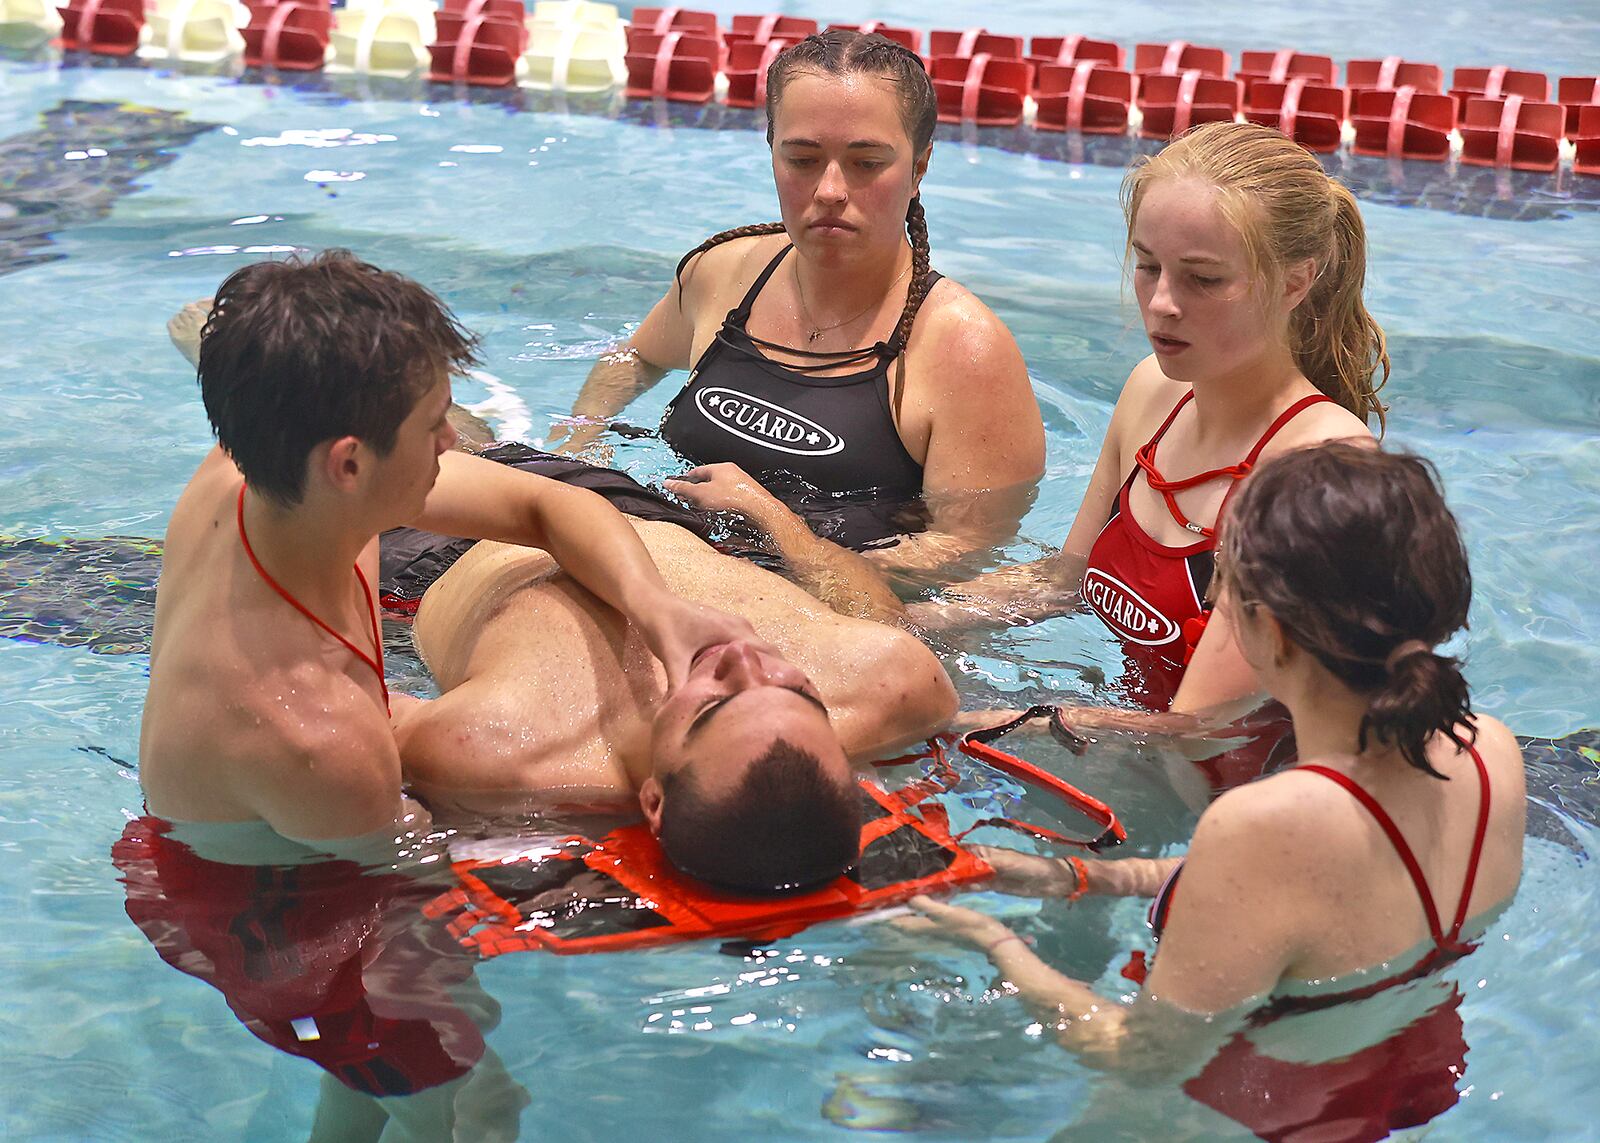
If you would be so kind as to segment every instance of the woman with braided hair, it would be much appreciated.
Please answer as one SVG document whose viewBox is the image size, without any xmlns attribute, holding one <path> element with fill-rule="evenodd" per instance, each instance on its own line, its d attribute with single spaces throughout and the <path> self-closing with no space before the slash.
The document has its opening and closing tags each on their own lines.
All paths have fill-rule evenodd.
<svg viewBox="0 0 1600 1143">
<path fill-rule="evenodd" d="M 768 137 L 782 220 L 718 233 L 684 257 L 672 286 L 622 349 L 597 363 L 573 407 L 574 416 L 589 422 L 560 441 L 561 451 L 581 450 L 621 409 L 672 369 L 693 368 L 662 422 L 662 437 L 697 468 L 669 487 L 704 509 L 740 512 L 779 542 L 813 543 L 795 508 L 825 537 L 859 549 L 926 525 L 929 532 L 884 554 L 890 564 L 930 566 L 1012 536 L 1043 467 L 1043 426 L 1022 359 L 1009 330 L 974 295 L 932 270 L 919 187 L 928 165 L 937 110 L 932 86 L 917 55 L 881 36 L 836 30 L 809 37 L 776 57 L 767 74 Z M 918 519 L 923 498 L 932 519 Z"/>
</svg>

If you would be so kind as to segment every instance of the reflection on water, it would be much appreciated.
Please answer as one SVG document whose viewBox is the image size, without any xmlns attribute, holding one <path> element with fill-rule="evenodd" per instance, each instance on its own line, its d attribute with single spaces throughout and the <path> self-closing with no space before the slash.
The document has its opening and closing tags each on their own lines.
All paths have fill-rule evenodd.
<svg viewBox="0 0 1600 1143">
<path fill-rule="evenodd" d="M 0 276 L 66 256 L 50 249 L 56 232 L 107 217 L 120 197 L 137 189 L 139 177 L 174 162 L 186 142 L 215 128 L 213 124 L 192 121 L 183 113 L 69 99 L 43 114 L 40 129 L 0 139 Z"/>
</svg>

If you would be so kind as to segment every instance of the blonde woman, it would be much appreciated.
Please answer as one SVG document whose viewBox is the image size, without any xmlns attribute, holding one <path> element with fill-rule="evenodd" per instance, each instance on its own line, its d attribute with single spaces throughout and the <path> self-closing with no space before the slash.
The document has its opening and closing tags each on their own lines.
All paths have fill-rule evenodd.
<svg viewBox="0 0 1600 1143">
<path fill-rule="evenodd" d="M 948 627 L 992 615 L 1026 621 L 1086 606 L 1120 639 L 1129 667 L 1119 689 L 1138 707 L 1185 717 L 1155 718 L 1135 712 L 1075 708 L 1064 713 L 1076 725 L 1180 730 L 1194 726 L 1199 712 L 1235 711 L 1256 705 L 1257 684 L 1226 622 L 1208 622 L 1217 607 L 1211 584 L 1217 522 L 1229 497 L 1257 463 L 1278 453 L 1336 439 L 1372 442 L 1371 421 L 1384 422 L 1374 376 L 1389 369 L 1383 332 L 1363 306 L 1366 236 L 1356 201 L 1308 152 L 1274 130 L 1250 124 L 1216 123 L 1192 131 L 1128 174 L 1123 191 L 1134 292 L 1153 353 L 1133 369 L 1122 391 L 1079 512 L 1058 555 L 986 575 L 952 590 L 951 602 L 913 606 L 913 617 L 931 627 Z M 1212 783 L 1231 784 L 1219 771 Z"/>
</svg>

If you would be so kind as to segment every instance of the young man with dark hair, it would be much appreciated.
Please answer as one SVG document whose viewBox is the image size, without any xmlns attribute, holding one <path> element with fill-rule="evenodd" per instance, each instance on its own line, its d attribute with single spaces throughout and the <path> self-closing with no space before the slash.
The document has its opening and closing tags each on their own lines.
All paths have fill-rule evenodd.
<svg viewBox="0 0 1600 1143">
<path fill-rule="evenodd" d="M 657 840 L 678 869 L 712 885 L 770 893 L 796 892 L 826 882 L 854 864 L 859 855 L 861 803 L 857 790 L 849 783 L 840 783 L 828 774 L 818 757 L 779 737 L 764 754 L 753 760 L 731 792 L 720 797 L 707 791 L 690 766 L 671 771 L 661 780 Z"/>
<path fill-rule="evenodd" d="M 450 451 L 456 435 L 447 419 L 451 374 L 473 361 L 475 343 L 435 296 L 416 283 L 333 250 L 313 258 L 245 266 L 222 283 L 199 337 L 198 371 L 206 407 L 219 441 L 178 500 L 167 534 L 141 740 L 141 777 L 150 813 L 176 822 L 262 822 L 289 838 L 322 841 L 390 830 L 403 815 L 400 758 L 390 726 L 374 593 L 379 532 L 407 522 L 451 535 L 485 538 L 542 548 L 594 598 L 626 618 L 674 687 L 685 679 L 696 651 L 751 636 L 746 622 L 674 596 L 625 519 L 595 494 Z M 191 308 L 174 321 L 197 322 L 205 310 Z"/>
</svg>

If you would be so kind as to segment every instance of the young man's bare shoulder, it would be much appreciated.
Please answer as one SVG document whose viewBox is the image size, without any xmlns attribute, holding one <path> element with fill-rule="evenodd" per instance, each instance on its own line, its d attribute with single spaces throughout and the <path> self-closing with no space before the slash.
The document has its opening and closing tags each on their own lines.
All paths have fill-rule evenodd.
<svg viewBox="0 0 1600 1143">
<path fill-rule="evenodd" d="M 254 809 L 282 832 L 295 836 L 314 836 L 283 827 L 286 819 L 304 822 L 344 805 L 351 813 L 369 812 L 373 806 L 398 806 L 400 793 L 399 755 L 387 717 L 367 693 L 342 672 L 315 662 L 263 673 L 240 699 L 239 711 L 251 725 L 227 750 L 234 760 L 248 763 L 238 776 Z M 352 836 L 359 830 L 323 836 Z M 315 801 L 330 803 L 320 807 L 310 804 Z"/>
</svg>

